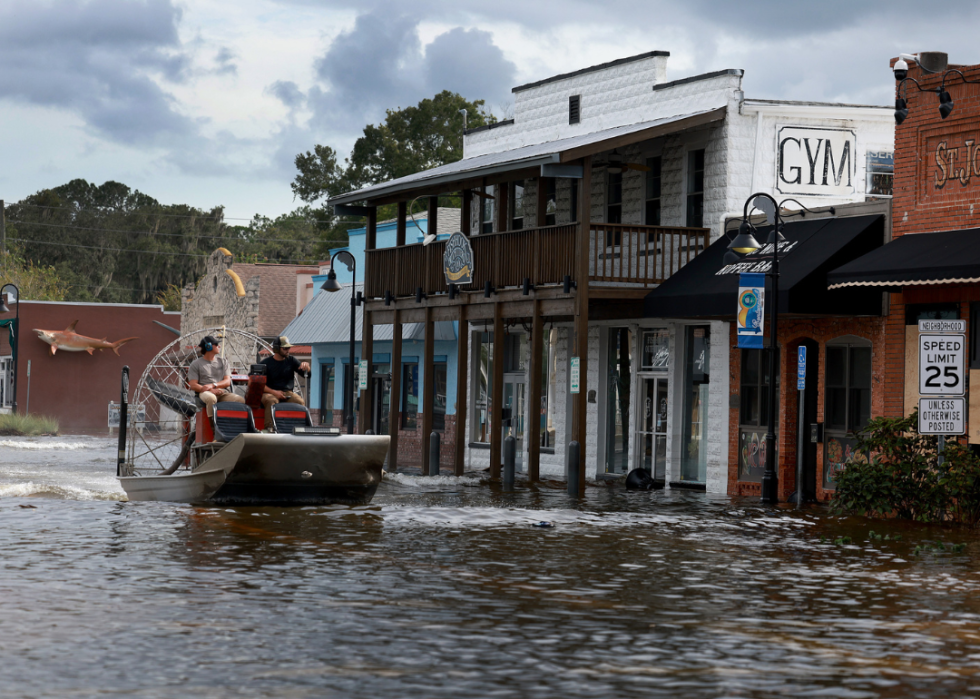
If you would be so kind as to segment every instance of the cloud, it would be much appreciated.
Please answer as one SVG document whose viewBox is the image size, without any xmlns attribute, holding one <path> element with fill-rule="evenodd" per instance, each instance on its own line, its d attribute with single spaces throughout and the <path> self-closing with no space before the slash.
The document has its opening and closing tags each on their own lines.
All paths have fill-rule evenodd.
<svg viewBox="0 0 980 699">
<path fill-rule="evenodd" d="M 235 60 L 237 56 L 234 51 L 226 47 L 221 47 L 217 53 L 215 60 L 217 67 L 214 71 L 218 74 L 237 75 L 238 69 Z"/>
<path fill-rule="evenodd" d="M 6 0 L 0 12 L 0 97 L 77 113 L 97 132 L 112 140 L 128 144 L 154 143 L 168 137 L 189 135 L 196 130 L 193 122 L 179 112 L 171 96 L 162 90 L 153 76 L 176 82 L 186 77 L 187 58 L 181 55 L 177 27 L 182 12 L 168 0 L 147 0 L 138 3 L 121 0 L 69 0 L 55 4 L 18 0 Z"/>
<path fill-rule="evenodd" d="M 455 28 L 438 36 L 425 47 L 424 69 L 427 88 L 434 94 L 445 89 L 458 93 L 470 100 L 485 99 L 488 105 L 500 105 L 509 100 L 510 90 L 514 84 L 516 69 L 514 63 L 506 59 L 502 50 L 493 43 L 492 37 L 488 32 L 474 29 Z"/>
</svg>

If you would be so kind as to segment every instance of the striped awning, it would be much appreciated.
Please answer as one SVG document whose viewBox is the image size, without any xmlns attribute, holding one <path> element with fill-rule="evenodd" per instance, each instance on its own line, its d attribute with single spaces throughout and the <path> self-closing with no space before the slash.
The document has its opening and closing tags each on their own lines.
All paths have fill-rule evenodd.
<svg viewBox="0 0 980 699">
<path fill-rule="evenodd" d="M 878 287 L 884 290 L 898 291 L 904 286 L 980 283 L 980 228 L 953 231 L 904 235 L 828 273 L 828 289 L 852 287 Z"/>
</svg>

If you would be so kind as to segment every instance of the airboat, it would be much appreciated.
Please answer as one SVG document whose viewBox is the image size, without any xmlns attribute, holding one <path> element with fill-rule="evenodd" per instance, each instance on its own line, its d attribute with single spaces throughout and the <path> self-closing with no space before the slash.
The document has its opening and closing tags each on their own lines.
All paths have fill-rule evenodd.
<svg viewBox="0 0 980 699">
<path fill-rule="evenodd" d="M 382 479 L 382 470 L 389 444 L 388 436 L 344 435 L 337 428 L 314 425 L 306 407 L 284 402 L 273 407 L 273 425 L 265 425 L 265 412 L 260 400 L 265 380 L 262 364 L 256 364 L 264 349 L 271 353 L 271 346 L 256 335 L 235 329 L 205 328 L 181 336 L 151 359 L 133 391 L 137 410 L 129 412 L 129 369 L 123 368 L 117 477 L 130 500 L 182 502 L 196 504 L 368 504 Z M 187 385 L 188 365 L 197 358 L 197 344 L 206 334 L 221 338 L 222 353 L 232 368 L 233 390 L 245 399 L 245 403 L 219 402 L 210 417 Z"/>
</svg>

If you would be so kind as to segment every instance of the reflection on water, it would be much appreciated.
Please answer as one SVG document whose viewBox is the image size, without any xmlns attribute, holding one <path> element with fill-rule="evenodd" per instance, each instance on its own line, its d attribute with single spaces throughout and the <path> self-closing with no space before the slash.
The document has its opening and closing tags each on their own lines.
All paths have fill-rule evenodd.
<svg viewBox="0 0 980 699">
<path fill-rule="evenodd" d="M 0 583 L 0 696 L 280 697 L 609 696 L 716 697 L 720 696 L 951 697 L 973 693 L 980 656 L 980 571 L 972 533 L 830 517 L 822 510 L 767 509 L 746 501 L 692 494 L 636 493 L 593 487 L 583 503 L 570 501 L 559 486 L 504 493 L 479 485 L 479 477 L 430 479 L 401 475 L 383 485 L 371 507 L 199 508 L 176 504 L 124 502 L 112 476 L 114 445 L 109 439 L 58 438 L 79 448 L 0 444 L 0 528 L 6 533 Z M 926 540 L 969 544 L 964 552 L 912 552 Z M 848 535 L 854 544 L 832 543 Z"/>
</svg>

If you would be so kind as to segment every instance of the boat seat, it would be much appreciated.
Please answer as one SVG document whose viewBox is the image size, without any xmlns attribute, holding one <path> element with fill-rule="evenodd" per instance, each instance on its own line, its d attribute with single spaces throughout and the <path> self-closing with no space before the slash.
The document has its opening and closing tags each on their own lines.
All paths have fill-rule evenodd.
<svg viewBox="0 0 980 699">
<path fill-rule="evenodd" d="M 248 406 L 242 403 L 220 402 L 214 405 L 213 421 L 215 441 L 229 442 L 241 433 L 257 433 L 251 410 Z"/>
<path fill-rule="evenodd" d="M 272 406 L 272 413 L 274 428 L 276 433 L 292 434 L 295 427 L 312 427 L 313 423 L 309 411 L 305 406 L 292 403 L 279 403 Z"/>
</svg>

